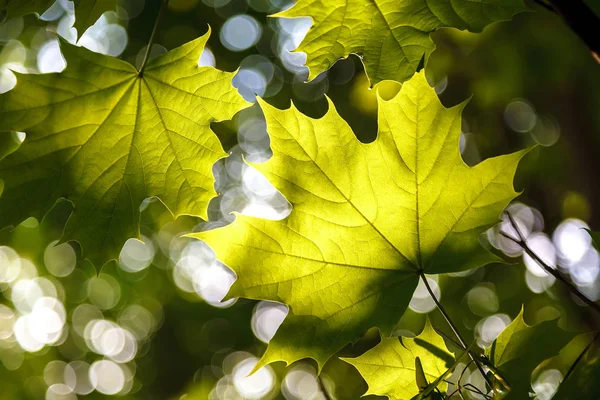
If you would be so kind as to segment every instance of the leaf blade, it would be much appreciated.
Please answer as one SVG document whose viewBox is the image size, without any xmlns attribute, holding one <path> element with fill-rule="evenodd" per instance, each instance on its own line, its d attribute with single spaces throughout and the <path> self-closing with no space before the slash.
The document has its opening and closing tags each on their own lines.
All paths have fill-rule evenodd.
<svg viewBox="0 0 600 400">
<path fill-rule="evenodd" d="M 347 57 L 351 54 L 361 55 L 372 86 L 385 79 L 403 82 L 407 80 L 417 71 L 422 59 L 427 59 L 435 47 L 429 35 L 442 27 L 453 27 L 478 33 L 486 26 L 493 22 L 510 19 L 514 14 L 527 10 L 521 0 L 502 0 L 482 1 L 410 0 L 398 2 L 375 0 L 337 0 L 324 2 L 320 0 L 300 0 L 291 8 L 274 15 L 278 17 L 292 18 L 311 17 L 314 23 L 297 51 L 308 53 L 307 64 L 309 68 L 309 81 L 331 67 L 338 59 Z"/>
<path fill-rule="evenodd" d="M 479 235 L 496 222 L 503 209 L 516 194 L 512 181 L 517 164 L 525 152 L 493 158 L 475 167 L 465 166 L 458 151 L 461 106 L 445 109 L 421 72 L 405 84 L 397 97 L 387 102 L 380 99 L 379 135 L 373 143 L 361 144 L 332 106 L 321 119 L 312 119 L 301 114 L 294 108 L 279 110 L 261 101 L 274 155 L 267 163 L 254 165 L 294 205 L 291 214 L 283 220 L 273 221 L 239 215 L 230 226 L 191 235 L 208 242 L 221 261 L 234 270 L 238 277 L 228 296 L 278 301 L 290 306 L 290 313 L 271 342 L 259 366 L 282 360 L 288 363 L 307 357 L 315 358 L 320 368 L 332 354 L 359 338 L 371 327 L 377 327 L 388 336 L 408 305 L 421 273 L 453 272 L 484 265 L 497 259 L 479 244 Z M 483 187 L 480 180 L 488 175 L 493 187 Z"/>
<path fill-rule="evenodd" d="M 147 73 L 149 77 L 140 77 L 136 69 L 126 62 L 65 43 L 61 43 L 68 65 L 61 74 L 33 75 L 19 75 L 16 88 L 0 97 L 0 130 L 26 131 L 27 136 L 20 148 L 0 162 L 0 178 L 5 182 L 5 189 L 0 201 L 0 225 L 16 225 L 31 215 L 40 219 L 60 197 L 74 202 L 75 208 L 66 225 L 63 240 L 75 240 L 81 244 L 87 257 L 98 267 L 117 257 L 124 242 L 131 237 L 139 237 L 139 205 L 145 198 L 156 196 L 177 216 L 184 214 L 206 217 L 208 203 L 216 194 L 213 186 L 212 163 L 226 155 L 210 126 L 211 121 L 226 119 L 248 105 L 231 85 L 232 73 L 221 72 L 211 67 L 199 67 L 197 61 L 211 32 L 154 60 L 154 67 L 168 59 L 168 64 Z M 221 91 L 226 102 L 209 101 L 210 107 L 203 104 L 205 98 L 215 97 L 216 90 Z M 178 77 L 177 70 L 181 72 L 179 88 L 168 86 Z M 186 89 L 197 96 L 181 94 Z"/>
</svg>

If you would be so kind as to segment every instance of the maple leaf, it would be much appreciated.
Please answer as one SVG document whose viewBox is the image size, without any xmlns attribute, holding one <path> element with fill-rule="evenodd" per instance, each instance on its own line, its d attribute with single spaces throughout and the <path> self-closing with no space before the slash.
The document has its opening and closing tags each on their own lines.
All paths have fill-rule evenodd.
<svg viewBox="0 0 600 400">
<path fill-rule="evenodd" d="M 300 0 L 291 8 L 273 16 L 290 18 L 311 17 L 314 23 L 297 50 L 306 53 L 310 80 L 327 70 L 339 59 L 354 54 L 360 54 L 372 86 L 385 79 L 403 82 L 410 78 L 420 66 L 423 58 L 427 59 L 435 47 L 429 35 L 442 27 L 452 27 L 473 32 L 479 32 L 493 22 L 510 19 L 514 14 L 526 10 L 522 0 L 354 0 Z"/>
<path fill-rule="evenodd" d="M 341 358 L 345 361 L 356 367 L 369 386 L 368 390 L 364 395 L 375 395 L 386 396 L 392 399 L 410 399 L 419 394 L 420 390 L 417 384 L 415 363 L 418 356 L 426 382 L 433 382 L 439 377 L 445 374 L 454 361 L 454 356 L 448 351 L 442 337 L 436 333 L 428 320 L 422 333 L 414 339 L 393 337 L 385 338 L 376 346 L 357 358 Z M 438 384 L 438 388 L 444 393 L 447 386 L 443 381 Z"/>
<path fill-rule="evenodd" d="M 527 151 L 488 159 L 471 168 L 462 161 L 459 150 L 462 105 L 447 109 L 442 105 L 423 74 L 419 73 L 404 85 L 396 97 L 388 101 L 379 99 L 378 137 L 373 143 L 361 144 L 331 104 L 325 117 L 313 120 L 294 109 L 278 110 L 261 101 L 274 156 L 264 164 L 253 164 L 294 205 L 291 214 L 283 220 L 274 221 L 239 215 L 231 225 L 192 235 L 208 242 L 219 259 L 235 271 L 238 277 L 227 296 L 277 301 L 290 306 L 290 312 L 256 368 L 279 359 L 290 363 L 307 356 L 317 360 L 320 369 L 330 356 L 375 326 L 387 337 L 406 309 L 421 275 L 461 271 L 481 266 L 498 259 L 480 245 L 479 235 L 498 221 L 500 213 L 516 195 L 512 182 L 519 161 Z"/>
<path fill-rule="evenodd" d="M 27 135 L 22 145 L 0 162 L 0 177 L 4 182 L 4 190 L 0 199 L 0 226 L 15 225 L 31 216 L 41 219 L 60 197 L 72 201 L 75 208 L 65 227 L 62 241 L 73 240 L 81 244 L 86 257 L 98 266 L 117 257 L 125 240 L 139 236 L 139 205 L 146 197 L 158 197 L 175 215 L 190 214 L 206 218 L 208 201 L 215 196 L 212 164 L 226 155 L 217 137 L 210 128 L 210 122 L 229 119 L 237 112 L 249 105 L 231 84 L 233 73 L 219 71 L 211 67 L 198 67 L 198 61 L 210 33 L 150 61 L 142 75 L 129 63 L 65 43 L 61 44 L 68 67 L 60 74 L 32 75 L 17 74 L 18 82 L 13 90 L 0 97 L 0 131 L 22 131 Z"/>
<path fill-rule="evenodd" d="M 524 311 L 523 308 L 518 316 L 506 327 L 486 351 L 491 363 L 499 372 L 510 387 L 509 393 L 501 398 L 506 399 L 519 399 L 526 398 L 531 390 L 531 377 L 534 370 L 541 362 L 555 355 L 573 338 L 573 334 L 563 330 L 558 325 L 557 320 L 547 321 L 531 326 L 526 324 L 523 317 Z"/>
</svg>

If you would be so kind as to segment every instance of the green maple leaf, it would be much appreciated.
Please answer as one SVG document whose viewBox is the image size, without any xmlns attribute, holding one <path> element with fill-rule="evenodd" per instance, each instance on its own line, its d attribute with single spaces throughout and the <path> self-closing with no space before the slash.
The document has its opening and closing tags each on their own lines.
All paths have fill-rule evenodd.
<svg viewBox="0 0 600 400">
<path fill-rule="evenodd" d="M 103 13 L 107 11 L 116 11 L 117 0 L 75 0 L 75 21 L 74 26 L 77 30 L 80 37 L 90 26 L 94 25 Z"/>
<path fill-rule="evenodd" d="M 527 398 L 531 388 L 531 377 L 534 370 L 541 362 L 555 355 L 572 339 L 573 335 L 558 327 L 557 320 L 547 321 L 531 326 L 527 325 L 523 318 L 523 308 L 518 316 L 506 327 L 486 352 L 491 364 L 499 371 L 510 387 L 509 394 L 502 399 L 518 399 Z"/>
<path fill-rule="evenodd" d="M 420 389 L 417 384 L 415 364 L 418 357 L 422 366 L 422 371 L 427 382 L 432 382 L 445 373 L 454 361 L 453 355 L 448 351 L 442 337 L 438 335 L 428 321 L 422 333 L 414 339 L 393 337 L 389 338 L 384 337 L 378 345 L 357 358 L 341 358 L 345 361 L 356 367 L 369 386 L 365 395 L 376 395 L 385 396 L 395 400 L 408 400 L 419 394 Z M 438 387 L 443 393 L 448 386 L 444 381 L 438 383 Z"/>
<path fill-rule="evenodd" d="M 279 359 L 290 363 L 305 357 L 316 359 L 320 368 L 330 356 L 375 326 L 387 337 L 406 309 L 422 273 L 431 274 L 460 271 L 484 265 L 498 259 L 480 245 L 478 235 L 497 222 L 502 209 L 516 196 L 512 182 L 517 165 L 525 151 L 489 159 L 474 167 L 468 167 L 461 159 L 459 145 L 462 105 L 447 109 L 440 102 L 422 72 L 403 85 L 399 94 L 390 101 L 379 100 L 379 135 L 373 143 L 361 144 L 332 105 L 324 117 L 315 120 L 301 114 L 296 109 L 278 110 L 261 101 L 274 155 L 267 163 L 255 165 L 293 205 L 292 213 L 285 220 L 273 221 L 239 215 L 230 226 L 193 235 L 208 242 L 220 259 L 237 273 L 238 277 L 228 296 L 277 301 L 290 306 L 290 313 L 272 340 L 258 367 Z"/>
<path fill-rule="evenodd" d="M 133 66 L 121 60 L 92 52 L 63 42 L 62 47 L 68 66 L 61 74 L 31 75 L 18 74 L 17 87 L 0 97 L 0 131 L 23 131 L 28 135 L 19 149 L 0 161 L 0 177 L 4 182 L 4 190 L 0 199 L 0 226 L 14 225 L 31 216 L 40 219 L 62 196 L 74 203 L 75 209 L 65 228 L 63 240 L 74 240 L 81 244 L 86 257 L 98 266 L 118 256 L 123 243 L 129 238 L 139 236 L 139 205 L 146 197 L 158 197 L 175 215 L 190 214 L 206 218 L 208 201 L 215 196 L 212 164 L 226 155 L 210 126 L 211 122 L 229 119 L 238 111 L 248 106 L 231 84 L 233 73 L 219 71 L 211 67 L 198 67 L 198 61 L 209 35 L 199 38 L 150 61 L 142 77 Z"/>
<path fill-rule="evenodd" d="M 410 78 L 419 67 L 423 58 L 427 59 L 435 47 L 429 35 L 440 28 L 449 27 L 478 32 L 493 22 L 510 19 L 514 14 L 526 10 L 522 0 L 399 0 L 395 1 L 383 0 L 299 0 L 293 8 L 274 15 L 278 17 L 311 17 L 313 21 L 312 27 L 297 50 L 307 53 L 307 65 L 310 71 L 309 79 L 313 79 L 322 72 L 327 70 L 339 59 L 352 54 L 360 54 L 372 86 L 385 79 L 403 82 Z"/>
<path fill-rule="evenodd" d="M 80 36 L 92 25 L 97 21 L 104 12 L 109 11 L 116 11 L 117 0 L 74 0 L 75 4 L 75 22 L 74 26 L 77 30 Z M 33 13 L 42 14 L 54 3 L 54 0 L 0 0 L 0 11 L 5 9 L 5 15 L 6 19 L 18 17 Z"/>
</svg>

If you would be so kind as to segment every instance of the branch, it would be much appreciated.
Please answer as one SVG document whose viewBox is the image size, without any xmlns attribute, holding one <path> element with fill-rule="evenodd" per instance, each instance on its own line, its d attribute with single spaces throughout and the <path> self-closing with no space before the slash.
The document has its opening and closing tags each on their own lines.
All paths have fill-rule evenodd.
<svg viewBox="0 0 600 400">
<path fill-rule="evenodd" d="M 141 77 L 148 61 L 149 61 L 149 57 L 154 40 L 160 24 L 163 18 L 164 12 L 168 5 L 170 0 L 163 0 L 163 1 L 156 19 L 147 47 L 142 64 L 140 67 L 138 75 Z"/>
<path fill-rule="evenodd" d="M 516 232 L 519 238 L 517 239 L 502 231 L 498 232 L 503 236 L 511 240 L 520 246 L 525 252 L 528 255 L 549 274 L 553 276 L 560 281 L 576 296 L 600 315 L 600 305 L 594 302 L 588 298 L 582 293 L 559 271 L 545 263 L 528 245 L 525 238 L 522 234 L 516 222 L 512 216 L 508 211 L 505 211 L 511 225 Z"/>
<path fill-rule="evenodd" d="M 582 41 L 586 44 L 591 51 L 596 61 L 600 63 L 600 34 L 599 30 L 600 24 L 600 19 L 583 0 L 548 0 L 555 12 L 559 14 L 572 31 L 577 34 Z"/>
<path fill-rule="evenodd" d="M 485 372 L 481 364 L 472 354 L 464 339 L 460 334 L 457 328 L 436 297 L 429 284 L 423 272 L 421 272 L 420 276 L 426 287 L 426 288 L 437 307 L 444 317 L 446 321 L 455 335 L 459 341 L 463 349 L 466 349 L 470 358 L 475 364 L 482 375 L 484 379 L 490 388 L 490 389 L 495 390 L 489 378 Z"/>
</svg>

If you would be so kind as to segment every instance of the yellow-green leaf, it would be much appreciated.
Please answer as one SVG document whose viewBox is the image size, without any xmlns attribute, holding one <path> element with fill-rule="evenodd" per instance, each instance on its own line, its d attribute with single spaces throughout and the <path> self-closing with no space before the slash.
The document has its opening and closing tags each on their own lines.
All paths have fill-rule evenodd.
<svg viewBox="0 0 600 400">
<path fill-rule="evenodd" d="M 341 358 L 356 367 L 367 383 L 369 388 L 365 395 L 373 394 L 387 397 L 396 400 L 409 400 L 420 392 L 416 375 L 415 361 L 418 356 L 422 366 L 424 375 L 428 383 L 435 381 L 439 376 L 443 375 L 454 362 L 454 357 L 447 349 L 442 337 L 435 332 L 428 321 L 423 332 L 414 339 L 393 337 L 389 338 L 384 337 L 378 345 L 357 358 Z M 440 382 L 438 387 L 443 393 L 447 386 L 446 382 Z"/>
<path fill-rule="evenodd" d="M 81 244 L 86 257 L 99 267 L 108 260 L 117 257 L 125 240 L 139 235 L 139 205 L 147 197 L 157 197 L 176 215 L 188 214 L 206 217 L 208 201 L 215 196 L 212 165 L 225 154 L 218 139 L 209 126 L 211 122 L 229 119 L 237 112 L 248 105 L 231 85 L 232 73 L 222 72 L 210 67 L 198 67 L 198 60 L 208 38 L 208 34 L 150 61 L 142 77 L 133 66 L 121 60 L 92 52 L 63 42 L 62 49 L 68 66 L 62 73 L 41 75 L 18 75 L 17 87 L 0 97 L 0 131 L 22 131 L 27 135 L 19 149 L 0 161 L 0 177 L 4 182 L 4 190 L 0 199 L 0 226 L 14 225 L 31 216 L 40 219 L 62 196 L 74 203 L 75 209 L 65 228 L 63 240 L 75 240 Z"/>
<path fill-rule="evenodd" d="M 117 0 L 75 0 L 75 21 L 74 26 L 77 30 L 80 37 L 92 24 L 93 26 L 104 12 L 116 10 Z"/>
<path fill-rule="evenodd" d="M 427 59 L 435 47 L 429 35 L 440 28 L 449 27 L 478 32 L 493 22 L 510 19 L 513 15 L 526 9 L 522 0 L 325 0 L 300 0 L 292 8 L 275 15 L 279 17 L 311 17 L 313 21 L 312 27 L 297 50 L 307 53 L 307 65 L 311 71 L 308 79 L 312 79 L 332 66 L 339 59 L 355 53 L 360 55 L 372 85 L 386 79 L 404 82 L 414 74 L 423 58 Z"/>
<path fill-rule="evenodd" d="M 398 95 L 389 101 L 379 100 L 379 137 L 370 144 L 360 143 L 332 105 L 324 117 L 313 120 L 292 108 L 281 111 L 261 101 L 274 156 L 266 163 L 255 165 L 293 205 L 292 213 L 281 221 L 272 221 L 241 215 L 229 226 L 196 234 L 214 249 L 219 259 L 236 271 L 238 278 L 228 295 L 281 302 L 290 306 L 290 313 L 271 342 L 259 365 L 281 360 L 290 363 L 305 357 L 314 358 L 321 367 L 330 356 L 375 326 L 387 337 L 406 309 L 422 272 L 433 274 L 466 270 L 484 265 L 497 259 L 480 245 L 478 235 L 497 222 L 502 209 L 517 195 L 513 188 L 513 176 L 524 151 L 489 159 L 474 167 L 467 166 L 461 159 L 459 145 L 462 105 L 447 109 L 440 102 L 421 72 L 404 85 Z"/>
<path fill-rule="evenodd" d="M 531 390 L 531 375 L 535 368 L 543 361 L 555 355 L 573 338 L 573 334 L 565 331 L 558 326 L 557 320 L 547 321 L 531 326 L 525 323 L 522 309 L 519 315 L 507 326 L 493 343 L 486 351 L 491 363 L 500 372 L 511 388 L 509 394 L 503 399 L 521 399 L 526 398 Z"/>
</svg>

